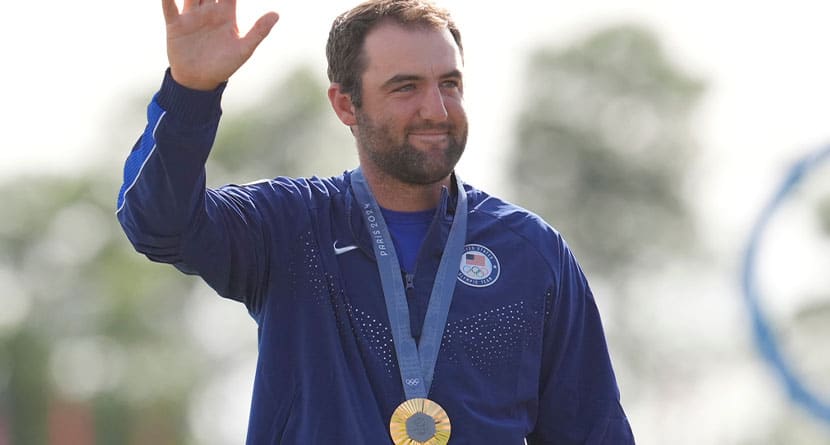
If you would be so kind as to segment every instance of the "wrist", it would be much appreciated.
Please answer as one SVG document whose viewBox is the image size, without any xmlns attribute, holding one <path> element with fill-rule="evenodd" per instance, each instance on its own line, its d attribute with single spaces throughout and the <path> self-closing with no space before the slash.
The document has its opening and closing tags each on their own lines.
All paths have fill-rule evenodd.
<svg viewBox="0 0 830 445">
<path fill-rule="evenodd" d="M 169 73 L 173 81 L 174 81 L 179 85 L 188 89 L 196 91 L 208 92 L 216 90 L 219 86 L 225 83 L 207 79 L 190 77 L 182 74 L 173 67 L 169 67 Z"/>
<path fill-rule="evenodd" d="M 207 122 L 217 118 L 221 113 L 221 98 L 227 83 L 223 82 L 209 90 L 196 89 L 178 82 L 173 76 L 169 68 L 166 72 L 160 89 L 156 96 L 156 100 L 162 109 L 184 122 L 199 124 Z"/>
</svg>

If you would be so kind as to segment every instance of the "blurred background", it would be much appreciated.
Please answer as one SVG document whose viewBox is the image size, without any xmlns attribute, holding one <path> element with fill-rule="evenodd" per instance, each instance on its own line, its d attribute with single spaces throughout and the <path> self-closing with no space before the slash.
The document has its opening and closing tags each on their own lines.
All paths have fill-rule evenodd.
<svg viewBox="0 0 830 445">
<path fill-rule="evenodd" d="M 830 415 L 808 408 L 789 392 L 779 369 L 761 355 L 741 282 L 743 256 L 754 224 L 796 161 L 830 144 L 827 104 L 830 95 L 828 6 L 821 2 L 608 1 L 546 2 L 515 0 L 501 7 L 467 0 L 445 0 L 462 28 L 466 59 L 466 93 L 471 135 L 459 171 L 464 180 L 540 213 L 568 238 L 592 283 L 605 324 L 625 408 L 640 444 L 830 444 Z M 256 355 L 256 326 L 241 305 L 218 298 L 203 282 L 147 260 L 132 250 L 113 216 L 123 161 L 144 127 L 144 110 L 167 65 L 160 2 L 48 1 L 7 4 L 0 39 L 4 56 L 4 147 L 0 156 L 0 445 L 139 444 L 227 444 L 244 442 Z M 247 29 L 264 10 L 275 9 L 283 16 L 269 38 L 231 81 L 223 101 L 225 113 L 207 173 L 211 186 L 283 175 L 333 175 L 357 165 L 352 141 L 329 108 L 326 96 L 324 45 L 332 18 L 353 5 L 351 1 L 292 2 L 239 0 L 241 29 Z M 817 165 L 786 197 L 761 234 L 755 258 L 757 302 L 784 361 L 800 384 L 827 407 L 830 393 L 830 165 Z"/>
</svg>

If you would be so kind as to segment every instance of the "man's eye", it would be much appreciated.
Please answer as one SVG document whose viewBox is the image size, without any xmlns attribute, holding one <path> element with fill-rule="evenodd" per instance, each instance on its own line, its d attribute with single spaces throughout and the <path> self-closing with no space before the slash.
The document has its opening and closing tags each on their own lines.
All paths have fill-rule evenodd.
<svg viewBox="0 0 830 445">
<path fill-rule="evenodd" d="M 399 92 L 406 92 L 413 91 L 415 88 L 416 87 L 412 84 L 406 84 L 394 90 L 394 91 Z"/>
<path fill-rule="evenodd" d="M 460 82 L 456 80 L 447 80 L 441 83 L 444 88 L 459 88 L 460 86 Z"/>
</svg>

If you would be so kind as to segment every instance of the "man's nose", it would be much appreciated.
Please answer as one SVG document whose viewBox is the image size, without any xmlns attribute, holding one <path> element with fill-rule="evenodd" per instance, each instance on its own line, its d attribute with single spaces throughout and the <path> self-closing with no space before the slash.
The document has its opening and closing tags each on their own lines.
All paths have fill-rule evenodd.
<svg viewBox="0 0 830 445">
<path fill-rule="evenodd" d="M 430 88 L 425 92 L 421 105 L 420 117 L 425 120 L 439 122 L 444 121 L 448 118 L 448 114 L 443 93 L 438 85 Z"/>
</svg>

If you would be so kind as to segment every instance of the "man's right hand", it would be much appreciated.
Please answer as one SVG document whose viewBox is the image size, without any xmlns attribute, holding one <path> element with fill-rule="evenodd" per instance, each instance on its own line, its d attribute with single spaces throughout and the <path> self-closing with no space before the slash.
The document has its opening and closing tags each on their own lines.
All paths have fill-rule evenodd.
<svg viewBox="0 0 830 445">
<path fill-rule="evenodd" d="M 277 12 L 268 12 L 258 19 L 249 32 L 242 37 L 239 33 L 236 17 L 236 0 L 183 0 L 181 13 L 174 0 L 162 0 L 167 31 L 167 52 L 172 76 L 175 81 L 188 88 L 207 91 L 214 89 L 224 82 L 248 60 L 256 48 L 269 33 L 279 18 Z"/>
</svg>

